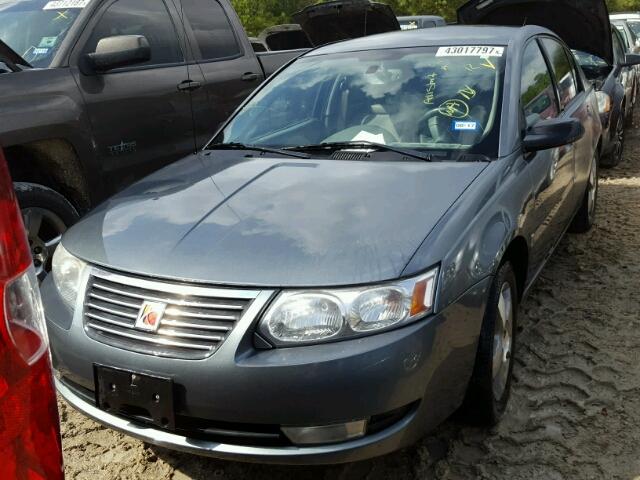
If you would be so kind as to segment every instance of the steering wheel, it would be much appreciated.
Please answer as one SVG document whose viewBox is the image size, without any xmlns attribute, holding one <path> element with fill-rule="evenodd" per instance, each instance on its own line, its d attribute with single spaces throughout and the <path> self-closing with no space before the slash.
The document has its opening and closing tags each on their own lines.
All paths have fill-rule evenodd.
<svg viewBox="0 0 640 480">
<path fill-rule="evenodd" d="M 418 126 L 421 132 L 425 124 L 428 132 L 431 136 L 433 140 L 439 143 L 457 143 L 456 139 L 461 132 L 452 130 L 452 122 L 456 121 L 475 122 L 475 119 L 466 112 L 463 112 L 467 115 L 461 118 L 443 114 L 441 106 L 430 110 L 423 114 L 418 121 Z"/>
</svg>

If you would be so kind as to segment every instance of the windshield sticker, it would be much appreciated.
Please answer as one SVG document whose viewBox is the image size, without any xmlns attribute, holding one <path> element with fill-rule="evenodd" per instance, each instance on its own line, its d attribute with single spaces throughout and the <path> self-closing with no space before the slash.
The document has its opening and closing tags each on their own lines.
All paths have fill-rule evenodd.
<svg viewBox="0 0 640 480">
<path fill-rule="evenodd" d="M 41 48 L 50 48 L 54 47 L 56 43 L 57 37 L 43 37 L 39 43 L 38 47 Z"/>
<path fill-rule="evenodd" d="M 461 100 L 455 99 L 450 99 L 445 102 L 438 107 L 438 110 L 440 114 L 446 117 L 457 119 L 463 119 L 469 116 L 469 105 L 465 102 Z"/>
<path fill-rule="evenodd" d="M 504 54 L 504 47 L 486 46 L 451 46 L 447 47 L 440 47 L 435 55 L 438 57 L 448 57 L 471 56 L 484 58 L 493 57 L 502 57 Z"/>
<path fill-rule="evenodd" d="M 65 9 L 69 9 L 76 8 L 80 9 L 84 8 L 89 4 L 90 0 L 52 0 L 44 5 L 43 10 L 57 10 L 64 11 Z"/>
<path fill-rule="evenodd" d="M 37 56 L 38 55 L 45 55 L 49 52 L 49 48 L 33 48 L 32 50 L 32 54 Z"/>
<path fill-rule="evenodd" d="M 386 144 L 385 137 L 384 139 L 384 134 L 375 134 L 368 132 L 364 131 L 360 131 L 351 141 L 358 141 L 371 142 L 381 144 Z"/>
<path fill-rule="evenodd" d="M 437 80 L 438 74 L 436 73 L 426 74 L 426 91 L 425 96 L 423 102 L 426 105 L 433 105 L 435 98 L 435 92 L 437 85 Z"/>
<path fill-rule="evenodd" d="M 475 131 L 477 128 L 477 122 L 469 121 L 453 121 L 452 124 L 452 129 L 455 131 Z"/>
</svg>

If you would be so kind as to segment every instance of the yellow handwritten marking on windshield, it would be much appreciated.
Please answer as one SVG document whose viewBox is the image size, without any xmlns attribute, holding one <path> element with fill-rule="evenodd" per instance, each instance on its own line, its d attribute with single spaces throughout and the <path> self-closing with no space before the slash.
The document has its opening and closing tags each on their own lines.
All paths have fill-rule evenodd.
<svg viewBox="0 0 640 480">
<path fill-rule="evenodd" d="M 447 70 L 448 72 L 449 66 L 448 64 L 447 64 L 443 65 L 441 65 L 441 69 L 446 72 Z"/>
<path fill-rule="evenodd" d="M 471 87 L 467 85 L 465 85 L 462 89 L 458 91 L 458 94 L 464 98 L 464 99 L 469 100 L 473 99 L 476 95 L 477 94 L 476 90 Z"/>
<path fill-rule="evenodd" d="M 58 11 L 58 16 L 54 18 L 54 22 L 56 20 L 64 19 L 68 19 L 67 15 L 68 11 L 69 10 L 64 10 L 66 11 Z"/>
<path fill-rule="evenodd" d="M 427 75 L 426 76 L 426 91 L 423 103 L 427 105 L 433 105 L 435 98 L 435 92 L 437 85 L 437 81 L 438 73 L 432 73 Z"/>
<path fill-rule="evenodd" d="M 487 58 L 483 58 L 483 63 L 481 63 L 481 67 L 482 65 L 483 67 L 495 70 L 496 68 L 494 64 L 491 61 L 489 57 L 485 57 Z"/>
<path fill-rule="evenodd" d="M 446 101 L 438 107 L 438 110 L 441 115 L 451 118 L 457 119 L 461 119 L 466 118 L 469 114 L 469 106 L 465 101 L 457 99 L 451 99 Z"/>
</svg>

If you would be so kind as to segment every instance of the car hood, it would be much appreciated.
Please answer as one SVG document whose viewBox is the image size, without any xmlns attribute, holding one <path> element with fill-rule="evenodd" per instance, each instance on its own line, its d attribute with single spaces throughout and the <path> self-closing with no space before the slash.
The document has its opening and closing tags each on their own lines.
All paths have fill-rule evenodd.
<svg viewBox="0 0 640 480">
<path fill-rule="evenodd" d="M 32 66 L 5 43 L 0 39 L 0 60 L 8 64 L 8 66 L 13 68 L 19 66 L 29 68 Z M 17 72 L 21 68 L 15 68 Z"/>
<path fill-rule="evenodd" d="M 310 48 L 313 46 L 307 35 L 298 24 L 285 24 L 269 27 L 260 33 L 260 39 L 271 51 L 288 50 Z"/>
<path fill-rule="evenodd" d="M 374 162 L 253 158 L 238 158 L 238 152 L 215 152 L 191 156 L 144 179 L 102 205 L 66 233 L 62 243 L 73 254 L 91 263 L 121 271 L 149 276 L 219 284 L 255 286 L 322 286 L 364 284 L 397 278 L 431 230 L 460 195 L 486 167 L 487 163 Z"/>
<path fill-rule="evenodd" d="M 294 22 L 299 23 L 315 47 L 333 42 L 393 31 L 400 30 L 400 25 L 391 7 L 385 4 L 363 0 L 341 0 L 327 2 L 316 5 L 312 5 L 293 15 Z"/>
<path fill-rule="evenodd" d="M 458 9 L 458 22 L 462 24 L 481 24 L 519 26 L 526 25 L 537 25 L 545 27 L 554 32 L 564 40 L 570 48 L 590 53 L 604 59 L 612 65 L 614 61 L 611 34 L 611 27 L 607 7 L 604 0 L 471 0 Z"/>
</svg>

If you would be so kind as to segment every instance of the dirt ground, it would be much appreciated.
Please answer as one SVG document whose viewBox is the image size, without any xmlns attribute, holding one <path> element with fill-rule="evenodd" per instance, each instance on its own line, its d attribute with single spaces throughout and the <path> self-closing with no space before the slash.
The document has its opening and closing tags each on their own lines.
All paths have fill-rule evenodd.
<svg viewBox="0 0 640 480">
<path fill-rule="evenodd" d="M 217 480 L 270 479 L 350 480 L 355 479 L 545 479 L 611 479 L 640 480 L 640 133 L 637 124 L 630 129 L 624 162 L 614 170 L 602 171 L 597 226 L 586 236 L 566 236 L 522 308 L 514 388 L 508 412 L 502 423 L 492 431 L 468 427 L 453 420 L 448 421 L 416 446 L 375 460 L 343 466 L 319 468 L 279 467 L 239 464 L 197 457 L 151 446 L 104 428 L 84 417 L 62 402 L 60 406 L 67 477 L 71 479 L 213 479 Z"/>
</svg>

